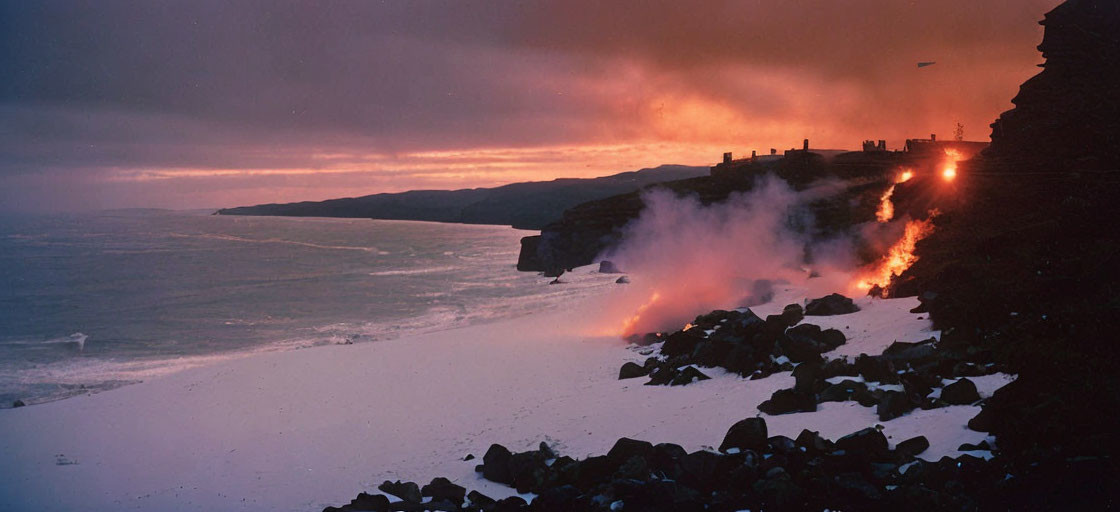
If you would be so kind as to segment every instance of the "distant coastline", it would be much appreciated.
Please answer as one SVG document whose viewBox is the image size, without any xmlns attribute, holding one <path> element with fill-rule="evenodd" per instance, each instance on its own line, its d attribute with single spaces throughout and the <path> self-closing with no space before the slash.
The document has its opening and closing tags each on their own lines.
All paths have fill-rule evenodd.
<svg viewBox="0 0 1120 512">
<path fill-rule="evenodd" d="M 649 185 L 706 175 L 709 168 L 702 166 L 662 165 L 657 167 L 590 179 L 563 178 L 545 182 L 523 182 L 498 187 L 454 190 L 416 190 L 399 193 L 388 193 L 330 200 L 234 207 L 217 210 L 215 215 L 278 216 L 353 218 L 368 218 L 388 220 L 411 220 L 477 224 L 508 225 L 518 229 L 538 230 L 559 219 L 564 211 L 581 203 L 632 192 Z"/>
</svg>

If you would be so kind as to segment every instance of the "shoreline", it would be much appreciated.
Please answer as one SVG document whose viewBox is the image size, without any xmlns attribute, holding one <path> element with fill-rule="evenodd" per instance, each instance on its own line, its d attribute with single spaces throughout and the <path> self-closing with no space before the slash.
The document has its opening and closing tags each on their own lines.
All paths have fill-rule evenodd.
<svg viewBox="0 0 1120 512">
<path fill-rule="evenodd" d="M 644 357 L 619 339 L 579 333 L 580 320 L 610 298 L 610 293 L 583 300 L 578 306 L 485 324 L 378 342 L 266 353 L 191 369 L 105 392 L 0 413 L 0 451 L 12 473 L 0 483 L 0 500 L 19 509 L 157 510 L 310 510 L 346 501 L 358 491 L 373 491 L 382 480 L 427 481 L 438 475 L 495 498 L 516 494 L 513 489 L 483 479 L 473 471 L 479 460 L 461 461 L 468 453 L 480 458 L 492 442 L 522 451 L 545 441 L 558 452 L 575 458 L 606 452 L 620 436 L 680 444 L 691 451 L 716 446 L 731 423 L 759 415 L 757 404 L 794 382 L 788 371 L 755 381 L 705 368 L 713 380 L 672 388 L 617 380 L 619 365 Z M 842 322 L 854 350 L 888 346 L 894 338 L 920 335 L 929 323 L 898 312 L 916 305 L 916 299 L 860 299 L 863 313 L 807 319 Z M 980 406 L 955 406 L 913 413 L 883 424 L 892 444 L 921 433 L 932 443 L 923 458 L 955 453 L 960 443 L 977 443 L 987 435 L 962 428 Z M 765 416 L 773 434 L 795 436 L 805 427 L 832 439 L 878 423 L 874 410 L 848 402 L 825 405 L 818 412 Z M 780 308 L 789 295 L 781 295 L 771 303 L 754 309 Z M 981 393 L 987 398 L 998 381 L 983 383 Z"/>
</svg>

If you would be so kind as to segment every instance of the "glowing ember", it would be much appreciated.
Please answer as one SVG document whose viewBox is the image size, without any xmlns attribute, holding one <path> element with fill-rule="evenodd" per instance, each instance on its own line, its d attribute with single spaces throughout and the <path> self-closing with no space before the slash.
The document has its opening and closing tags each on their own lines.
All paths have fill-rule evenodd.
<svg viewBox="0 0 1120 512">
<path fill-rule="evenodd" d="M 683 331 L 687 331 L 694 327 L 694 325 L 690 323 L 687 323 L 682 330 Z"/>
<path fill-rule="evenodd" d="M 952 165 L 953 166 L 948 166 L 944 169 L 942 173 L 942 177 L 947 181 L 951 181 L 955 178 L 957 173 L 956 166 Z"/>
<path fill-rule="evenodd" d="M 890 283 L 892 277 L 900 275 L 916 261 L 917 257 L 913 254 L 916 243 L 932 231 L 932 223 L 928 220 L 914 220 L 907 223 L 903 237 L 891 247 L 886 255 L 856 285 L 863 290 L 870 290 L 874 285 L 885 289 Z"/>
<path fill-rule="evenodd" d="M 621 336 L 625 338 L 635 334 L 634 330 L 636 326 L 641 319 L 644 312 L 661 300 L 661 296 L 658 292 L 654 292 L 648 301 L 639 307 L 635 314 L 624 322 L 621 331 Z"/>
<path fill-rule="evenodd" d="M 905 169 L 896 176 L 895 183 L 891 185 L 881 197 L 879 208 L 876 213 L 876 218 L 878 222 L 882 223 L 890 221 L 894 215 L 894 208 L 891 200 L 896 184 L 905 182 L 912 178 L 914 173 L 909 169 Z"/>
</svg>

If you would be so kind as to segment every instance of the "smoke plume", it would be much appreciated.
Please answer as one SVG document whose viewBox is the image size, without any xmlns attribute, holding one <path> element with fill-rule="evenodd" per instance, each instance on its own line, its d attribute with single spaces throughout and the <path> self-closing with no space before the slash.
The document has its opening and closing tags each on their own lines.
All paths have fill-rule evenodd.
<svg viewBox="0 0 1120 512">
<path fill-rule="evenodd" d="M 680 327 L 697 315 L 712 310 L 754 305 L 768 301 L 775 286 L 786 283 L 809 287 L 810 293 L 848 292 L 855 261 L 852 241 L 846 238 L 811 240 L 813 220 L 806 206 L 809 201 L 834 192 L 835 185 L 815 187 L 805 191 L 794 191 L 782 180 L 769 176 L 760 179 L 751 192 L 733 194 L 725 202 L 705 206 L 694 196 L 681 197 L 665 189 L 650 190 L 643 197 L 645 207 L 640 216 L 626 227 L 621 244 L 603 255 L 631 274 L 632 284 L 619 306 L 629 310 L 621 316 L 630 318 L 620 329 L 623 336 Z"/>
</svg>

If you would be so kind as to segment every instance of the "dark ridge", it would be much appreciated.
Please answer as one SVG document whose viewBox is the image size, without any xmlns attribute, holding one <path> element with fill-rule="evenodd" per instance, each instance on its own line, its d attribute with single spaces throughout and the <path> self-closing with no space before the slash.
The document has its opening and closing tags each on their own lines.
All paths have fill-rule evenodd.
<svg viewBox="0 0 1120 512">
<path fill-rule="evenodd" d="M 410 220 L 480 224 L 509 225 L 519 229 L 538 229 L 559 218 L 564 210 L 581 203 L 628 192 L 656 183 L 693 177 L 706 172 L 706 168 L 675 165 L 663 165 L 654 168 L 589 179 L 558 179 L 553 181 L 516 183 L 499 187 L 455 190 L 422 190 L 311 202 L 260 205 L 221 209 L 215 214 L 230 215 L 365 218 L 393 220 Z"/>
</svg>

